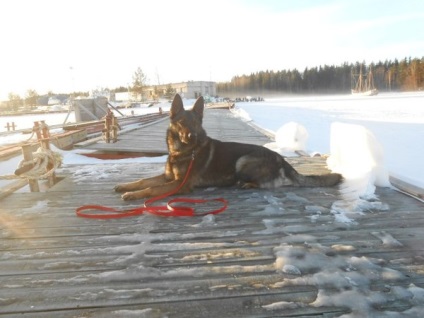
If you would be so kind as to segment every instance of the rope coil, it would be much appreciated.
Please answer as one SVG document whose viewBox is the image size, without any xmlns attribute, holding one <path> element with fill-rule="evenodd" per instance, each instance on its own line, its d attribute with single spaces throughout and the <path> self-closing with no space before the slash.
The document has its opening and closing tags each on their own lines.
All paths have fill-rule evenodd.
<svg viewBox="0 0 424 318">
<path fill-rule="evenodd" d="M 36 152 L 32 152 L 33 158 L 31 161 L 21 160 L 18 167 L 13 175 L 6 175 L 0 176 L 0 180 L 26 179 L 33 180 L 46 179 L 52 175 L 55 171 L 60 166 L 62 162 L 62 158 L 61 154 L 41 147 L 39 147 Z M 48 171 L 47 168 L 50 162 L 52 167 Z"/>
</svg>

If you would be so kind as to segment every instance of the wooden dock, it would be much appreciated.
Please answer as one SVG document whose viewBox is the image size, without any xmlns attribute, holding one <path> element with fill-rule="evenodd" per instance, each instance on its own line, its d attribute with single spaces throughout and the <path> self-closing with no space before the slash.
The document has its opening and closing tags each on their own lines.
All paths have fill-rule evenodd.
<svg viewBox="0 0 424 318">
<path fill-rule="evenodd" d="M 387 313 L 419 317 L 424 301 L 424 203 L 389 188 L 379 189 L 372 209 L 359 213 L 351 212 L 352 223 L 340 222 L 334 204 L 341 199 L 336 188 L 283 188 L 275 190 L 199 189 L 190 196 L 206 198 L 223 197 L 229 201 L 228 211 L 213 217 L 175 218 L 159 218 L 148 215 L 116 220 L 92 220 L 75 217 L 75 208 L 85 204 L 98 204 L 121 208 L 137 207 L 143 202 L 125 202 L 112 190 L 115 184 L 163 172 L 163 164 L 123 164 L 118 163 L 92 166 L 65 166 L 58 173 L 65 178 L 45 193 L 14 193 L 1 201 L 0 220 L 0 317 L 169 317 L 336 317 L 350 313 L 360 316 L 383 316 Z M 205 126 L 210 135 L 241 141 L 263 143 L 270 140 L 248 125 L 221 110 L 206 112 Z M 163 147 L 148 140 L 164 138 L 165 121 L 137 132 L 127 142 L 137 141 L 137 152 L 163 152 Z M 325 170 L 323 158 L 290 158 L 291 163 L 301 172 L 321 173 Z M 124 138 L 121 134 L 120 151 L 135 151 L 125 147 Z"/>
<path fill-rule="evenodd" d="M 165 140 L 166 132 L 169 122 L 168 117 L 154 123 L 145 125 L 141 128 L 135 129 L 120 135 L 116 143 L 106 143 L 99 138 L 95 143 L 85 142 L 76 145 L 76 147 L 81 147 L 106 152 L 117 152 L 132 153 L 130 152 L 149 154 L 167 154 L 167 148 Z M 241 133 L 244 142 L 262 145 L 271 141 L 271 136 L 259 131 L 254 127 L 238 119 L 230 111 L 223 109 L 206 109 L 204 127 L 210 137 L 225 141 L 238 141 Z"/>
</svg>

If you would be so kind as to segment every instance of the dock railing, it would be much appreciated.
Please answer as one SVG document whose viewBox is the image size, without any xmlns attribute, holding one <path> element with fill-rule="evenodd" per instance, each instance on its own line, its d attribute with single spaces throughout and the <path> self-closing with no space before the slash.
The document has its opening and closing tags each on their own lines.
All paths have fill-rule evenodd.
<svg viewBox="0 0 424 318">
<path fill-rule="evenodd" d="M 38 148 L 35 152 L 34 149 L 34 143 L 28 142 L 22 145 L 22 154 L 23 158 L 14 172 L 14 174 L 4 175 L 0 175 L 0 180 L 11 180 L 14 182 L 8 184 L 0 189 L 0 199 L 28 185 L 31 192 L 40 192 L 39 180 L 47 179 L 47 188 L 51 187 L 58 182 L 55 171 L 60 165 L 62 160 L 60 154 L 53 152 L 50 147 L 50 140 L 51 138 L 49 128 L 44 121 L 34 122 L 33 133 L 37 136 Z"/>
</svg>

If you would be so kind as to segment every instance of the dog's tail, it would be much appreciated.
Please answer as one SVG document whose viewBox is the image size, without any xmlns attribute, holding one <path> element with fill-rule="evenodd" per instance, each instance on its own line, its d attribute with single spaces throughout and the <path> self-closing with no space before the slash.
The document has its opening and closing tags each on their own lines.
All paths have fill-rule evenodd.
<svg viewBox="0 0 424 318">
<path fill-rule="evenodd" d="M 335 173 L 331 173 L 319 175 L 305 175 L 298 173 L 292 166 L 288 165 L 289 167 L 286 166 L 285 168 L 288 173 L 288 177 L 292 180 L 294 186 L 307 187 L 329 187 L 337 185 L 342 182 L 343 178 L 341 174 Z"/>
<path fill-rule="evenodd" d="M 304 175 L 297 173 L 296 179 L 295 177 L 294 179 L 295 185 L 306 187 L 327 187 L 334 186 L 338 184 L 343 180 L 342 175 L 341 175 L 337 173 L 330 173 L 322 175 Z"/>
</svg>

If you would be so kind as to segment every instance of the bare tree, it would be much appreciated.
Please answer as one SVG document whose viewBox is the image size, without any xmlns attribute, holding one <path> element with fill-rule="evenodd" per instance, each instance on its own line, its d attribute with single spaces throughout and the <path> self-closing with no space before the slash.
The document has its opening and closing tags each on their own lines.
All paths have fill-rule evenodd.
<svg viewBox="0 0 424 318">
<path fill-rule="evenodd" d="M 8 96 L 9 102 L 8 101 L 9 109 L 13 111 L 17 111 L 19 107 L 23 105 L 23 101 L 19 95 L 17 94 L 11 93 L 10 92 Z"/>
<path fill-rule="evenodd" d="M 27 90 L 25 98 L 25 103 L 27 107 L 28 105 L 31 109 L 35 107 L 37 103 L 37 100 L 39 96 L 35 90 L 28 89 L 30 90 Z"/>
<path fill-rule="evenodd" d="M 147 76 L 145 75 L 140 67 L 139 66 L 133 75 L 133 85 L 132 90 L 133 94 L 135 94 L 136 99 L 140 99 L 143 100 L 144 98 L 143 94 L 144 90 L 147 85 Z"/>
</svg>

